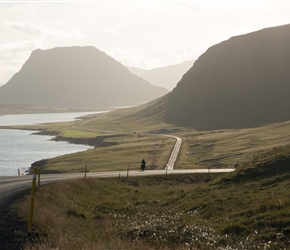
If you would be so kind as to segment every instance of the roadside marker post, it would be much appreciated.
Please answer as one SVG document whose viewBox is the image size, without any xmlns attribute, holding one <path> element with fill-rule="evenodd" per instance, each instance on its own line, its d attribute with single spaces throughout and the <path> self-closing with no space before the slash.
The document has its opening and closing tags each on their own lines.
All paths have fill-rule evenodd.
<svg viewBox="0 0 290 250">
<path fill-rule="evenodd" d="M 87 165 L 86 163 L 85 169 L 85 173 L 84 180 L 86 180 L 87 167 Z"/>
<path fill-rule="evenodd" d="M 40 191 L 40 169 L 38 166 L 37 170 L 38 180 L 38 191 Z"/>
<path fill-rule="evenodd" d="M 36 184 L 36 180 L 37 168 L 34 168 L 33 172 L 32 181 L 31 193 L 30 206 L 29 220 L 28 227 L 28 233 L 32 233 L 32 224 L 33 216 L 34 204 L 35 188 Z"/>
<path fill-rule="evenodd" d="M 128 164 L 127 171 L 127 179 L 129 175 L 129 166 Z"/>
</svg>

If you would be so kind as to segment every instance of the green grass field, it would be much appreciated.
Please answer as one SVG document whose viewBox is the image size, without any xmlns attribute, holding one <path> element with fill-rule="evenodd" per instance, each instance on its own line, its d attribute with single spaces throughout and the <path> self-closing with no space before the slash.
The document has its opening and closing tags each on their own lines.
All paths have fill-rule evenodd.
<svg viewBox="0 0 290 250">
<path fill-rule="evenodd" d="M 289 190 L 290 180 L 289 176 L 290 156 L 290 122 L 272 124 L 262 127 L 236 130 L 198 131 L 163 123 L 157 117 L 151 119 L 130 115 L 134 112 L 138 112 L 138 108 L 121 110 L 99 115 L 91 115 L 80 121 L 63 123 L 37 125 L 32 128 L 65 137 L 95 139 L 102 144 L 98 147 L 82 152 L 58 157 L 40 162 L 43 174 L 46 171 L 69 172 L 82 171 L 87 164 L 89 171 L 115 170 L 138 169 L 142 158 L 146 159 L 149 169 L 164 169 L 175 141 L 162 135 L 169 134 L 181 137 L 183 141 L 176 168 L 205 168 L 236 167 L 236 171 L 230 174 L 214 175 L 205 174 L 199 175 L 156 176 L 143 178 L 122 178 L 77 180 L 61 182 L 44 187 L 36 197 L 34 227 L 38 236 L 33 243 L 27 243 L 26 249 L 154 249 L 287 249 L 290 245 L 290 213 Z M 24 220 L 27 220 L 29 196 L 19 204 L 19 211 Z M 31 129 L 31 125 L 20 128 Z"/>
<path fill-rule="evenodd" d="M 127 169 L 128 165 L 133 168 L 138 167 L 141 159 L 145 158 L 148 164 L 152 168 L 160 169 L 165 166 L 170 155 L 175 140 L 163 136 L 163 134 L 168 134 L 178 136 L 182 138 L 183 142 L 178 160 L 175 168 L 185 169 L 192 168 L 233 168 L 251 160 L 256 155 L 269 149 L 290 144 L 290 122 L 271 124 L 258 128 L 238 129 L 234 130 L 198 131 L 189 128 L 179 127 L 164 123 L 155 117 L 149 119 L 131 114 L 138 114 L 139 106 L 132 109 L 121 109 L 113 112 L 96 115 L 90 115 L 79 121 L 36 125 L 32 126 L 14 126 L 18 128 L 33 129 L 55 134 L 60 136 L 64 139 L 70 140 L 70 138 L 79 139 L 95 139 L 102 143 L 97 147 L 89 151 L 68 155 L 46 160 L 39 163 L 43 169 L 51 171 L 57 171 L 74 172 L 84 168 L 86 164 L 89 166 L 90 171 L 113 170 L 123 170 Z"/>
<path fill-rule="evenodd" d="M 288 249 L 290 242 L 290 218 L 289 185 L 290 147 L 281 147 L 257 156 L 251 161 L 238 167 L 236 171 L 228 174 L 203 174 L 169 175 L 142 177 L 76 180 L 59 182 L 42 188 L 41 192 L 37 193 L 35 203 L 34 228 L 38 235 L 33 244 L 27 243 L 25 249 L 169 249 Z M 17 205 L 21 215 L 26 221 L 29 213 L 29 196 Z"/>
</svg>

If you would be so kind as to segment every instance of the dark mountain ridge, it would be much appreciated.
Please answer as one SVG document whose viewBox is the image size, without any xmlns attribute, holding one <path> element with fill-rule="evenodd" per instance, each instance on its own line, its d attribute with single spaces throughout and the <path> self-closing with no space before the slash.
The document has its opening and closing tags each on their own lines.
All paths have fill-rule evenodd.
<svg viewBox="0 0 290 250">
<path fill-rule="evenodd" d="M 199 129 L 209 129 L 230 128 L 249 127 L 262 125 L 268 123 L 290 120 L 290 72 L 289 68 L 290 62 L 290 25 L 280 27 L 270 28 L 233 38 L 212 47 L 197 60 L 193 67 L 182 79 L 174 90 L 169 96 L 167 110 L 165 117 L 168 121 L 192 126 Z"/>
<path fill-rule="evenodd" d="M 213 46 L 200 56 L 193 66 L 183 77 L 172 92 L 162 99 L 162 104 L 164 108 L 164 121 L 178 125 L 192 127 L 199 130 L 209 130 L 229 128 L 240 128 L 260 126 L 269 123 L 282 122 L 290 119 L 290 25 L 269 28 L 232 38 Z M 163 99 L 167 99 L 166 104 Z"/>
<path fill-rule="evenodd" d="M 141 78 L 129 72 L 127 68 L 109 56 L 94 47 L 89 46 L 87 47 L 69 47 L 55 48 L 47 50 L 37 50 L 33 51 L 30 57 L 25 63 L 19 72 L 14 75 L 4 86 L 0 87 L 0 99 L 2 103 L 30 104 L 58 108 L 88 108 L 107 107 L 127 105 L 134 105 L 150 101 L 167 93 L 165 89 L 154 86 Z"/>
</svg>

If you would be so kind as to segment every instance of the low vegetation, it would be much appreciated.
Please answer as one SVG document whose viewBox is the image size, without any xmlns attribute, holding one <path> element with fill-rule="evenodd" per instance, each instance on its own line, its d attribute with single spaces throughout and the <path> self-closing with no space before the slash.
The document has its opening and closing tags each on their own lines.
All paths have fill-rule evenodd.
<svg viewBox="0 0 290 250">
<path fill-rule="evenodd" d="M 52 159 L 44 160 L 35 163 L 36 166 L 43 166 L 43 173 L 50 172 L 80 172 L 84 170 L 85 165 L 87 165 L 87 171 L 94 171 L 117 170 L 125 170 L 129 167 L 131 169 L 139 169 L 141 160 L 145 157 L 147 164 L 147 169 L 164 169 L 169 158 L 175 140 L 171 138 L 162 136 L 143 135 L 131 133 L 133 134 L 99 137 L 98 141 L 102 146 L 82 152 L 56 157 Z"/>
<path fill-rule="evenodd" d="M 77 143 L 92 143 L 93 148 L 84 152 L 57 157 L 36 163 L 41 165 L 43 171 L 69 172 L 82 171 L 86 164 L 89 171 L 113 170 L 138 169 L 142 158 L 146 159 L 149 169 L 162 169 L 166 164 L 175 140 L 164 135 L 169 134 L 181 137 L 183 141 L 180 154 L 175 168 L 210 168 L 237 167 L 235 172 L 222 175 L 187 175 L 138 178 L 92 179 L 60 182 L 42 188 L 41 193 L 37 193 L 34 222 L 35 236 L 26 246 L 27 249 L 173 249 L 287 249 L 290 244 L 290 204 L 289 200 L 290 132 L 290 122 L 271 124 L 263 127 L 231 130 L 197 131 L 164 123 L 157 117 L 150 119 L 130 114 L 138 112 L 139 107 L 132 109 L 124 109 L 98 115 L 90 115 L 80 121 L 50 124 L 40 124 L 32 126 L 15 126 L 15 128 L 33 129 L 57 136 L 56 138 Z M 18 207 L 25 222 L 27 220 L 29 196 Z"/>
<path fill-rule="evenodd" d="M 215 175 L 211 174 L 169 175 L 162 176 L 76 180 L 60 182 L 43 187 L 36 195 L 34 221 L 35 239 L 26 245 L 26 249 L 177 249 L 286 249 L 290 244 L 290 196 L 289 185 L 290 147 L 280 147 L 259 155 L 249 162 L 239 167 L 234 173 Z M 23 218 L 27 221 L 29 196 L 19 206 Z"/>
<path fill-rule="evenodd" d="M 198 131 L 188 128 L 178 127 L 162 122 L 158 116 L 149 118 L 144 117 L 144 112 L 139 112 L 142 107 L 116 110 L 113 112 L 87 116 L 81 121 L 44 124 L 39 124 L 31 126 L 14 126 L 14 128 L 31 129 L 56 136 L 56 140 L 66 140 L 73 143 L 88 144 L 95 148 L 87 151 L 46 160 L 36 163 L 47 171 L 70 172 L 82 171 L 87 164 L 89 171 L 116 170 L 124 170 L 128 168 L 139 168 L 140 160 L 145 158 L 148 166 L 152 169 L 162 169 L 166 164 L 175 140 L 164 136 L 168 134 L 183 138 L 183 142 L 177 164 L 175 168 L 183 169 L 194 168 L 230 168 L 237 167 L 252 160 L 255 156 L 274 147 L 280 147 L 290 144 L 290 122 L 271 124 L 262 127 L 230 130 Z M 150 104 L 146 114 L 150 115 Z"/>
</svg>

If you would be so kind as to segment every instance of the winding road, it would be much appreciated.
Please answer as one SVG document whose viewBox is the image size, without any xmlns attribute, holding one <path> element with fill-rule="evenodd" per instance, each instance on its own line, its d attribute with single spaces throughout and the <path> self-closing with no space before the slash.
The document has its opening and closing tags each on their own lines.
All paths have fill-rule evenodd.
<svg viewBox="0 0 290 250">
<path fill-rule="evenodd" d="M 167 171 L 166 170 L 147 170 L 143 172 L 139 170 L 121 171 L 116 171 L 94 172 L 87 172 L 86 175 L 88 177 L 99 178 L 118 177 L 137 176 L 145 176 L 156 175 L 173 174 L 206 173 L 210 172 L 211 173 L 224 173 L 234 171 L 234 169 L 190 169 L 174 170 L 172 169 Z M 32 175 L 27 175 L 25 176 L 14 176 L 0 177 L 0 204 L 3 205 L 8 198 L 22 191 L 31 187 Z M 84 173 L 70 173 L 66 174 L 45 174 L 41 175 L 41 185 L 48 184 L 60 180 L 84 178 Z"/>
<path fill-rule="evenodd" d="M 23 246 L 23 238 L 15 234 L 15 230 L 19 227 L 18 221 L 14 224 L 17 219 L 11 218 L 8 209 L 11 204 L 15 201 L 15 199 L 27 192 L 31 187 L 32 179 L 32 175 L 28 175 L 24 176 L 4 176 L 0 177 L 0 224 L 5 226 L 0 227 L 0 249 L 21 249 L 15 245 Z M 118 177 L 137 176 L 162 175 L 169 174 L 203 173 L 221 173 L 234 171 L 234 169 L 187 169 L 181 170 L 177 169 L 173 169 L 181 147 L 182 139 L 174 136 L 169 136 L 177 139 L 165 169 L 161 170 L 150 170 L 142 171 L 138 170 L 116 171 L 92 172 L 87 172 L 85 177 L 98 178 Z M 85 173 L 69 173 L 67 174 L 45 174 L 41 175 L 41 185 L 44 185 L 61 180 L 81 178 L 84 178 Z"/>
<path fill-rule="evenodd" d="M 170 157 L 166 166 L 164 170 L 147 170 L 143 172 L 139 170 L 119 171 L 90 172 L 85 173 L 87 177 L 101 178 L 116 177 L 139 176 L 159 175 L 168 174 L 205 173 L 211 172 L 212 173 L 224 173 L 233 171 L 236 169 L 173 169 L 180 150 L 182 142 L 182 138 L 176 137 L 177 136 L 165 135 L 177 139 L 173 149 Z M 32 175 L 27 175 L 25 176 L 4 176 L 0 177 L 0 208 L 5 204 L 5 200 L 7 200 L 14 195 L 22 191 L 31 187 L 31 183 Z M 60 180 L 82 178 L 84 178 L 84 173 L 64 173 L 62 174 L 45 174 L 41 175 L 41 185 L 48 184 Z"/>
<path fill-rule="evenodd" d="M 169 135 L 165 135 L 165 136 L 175 138 L 176 140 L 176 142 L 173 149 L 170 157 L 168 162 L 166 166 L 167 170 L 173 170 L 175 163 L 181 147 L 182 141 L 182 139 L 178 137 Z"/>
</svg>

